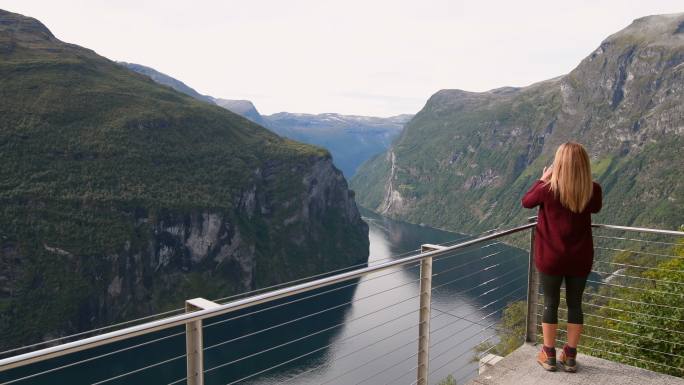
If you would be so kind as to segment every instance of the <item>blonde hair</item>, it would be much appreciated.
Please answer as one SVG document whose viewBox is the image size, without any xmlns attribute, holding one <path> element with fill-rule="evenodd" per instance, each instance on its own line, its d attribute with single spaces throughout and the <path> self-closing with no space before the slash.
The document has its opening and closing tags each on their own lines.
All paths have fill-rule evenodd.
<svg viewBox="0 0 684 385">
<path fill-rule="evenodd" d="M 549 183 L 551 191 L 559 198 L 562 205 L 575 213 L 579 213 L 583 211 L 591 198 L 593 189 L 590 161 L 587 153 L 582 145 L 574 142 L 567 142 L 560 145 L 555 154 L 552 173 Z"/>
</svg>

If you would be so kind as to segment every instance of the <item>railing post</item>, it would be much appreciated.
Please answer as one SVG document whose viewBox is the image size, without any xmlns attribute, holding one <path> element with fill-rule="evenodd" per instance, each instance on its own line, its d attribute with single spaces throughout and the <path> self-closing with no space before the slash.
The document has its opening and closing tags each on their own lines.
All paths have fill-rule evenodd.
<svg viewBox="0 0 684 385">
<path fill-rule="evenodd" d="M 429 343 L 430 329 L 431 307 L 432 273 L 432 257 L 421 259 L 420 270 L 420 297 L 419 320 L 418 360 L 417 375 L 417 385 L 428 385 L 429 354 Z M 443 248 L 439 246 L 426 244 L 421 246 L 421 252 L 425 252 Z"/>
<path fill-rule="evenodd" d="M 199 320 L 186 323 L 186 350 L 187 372 L 187 385 L 203 385 L 203 343 L 202 320 Z M 189 312 L 217 307 L 220 305 L 202 298 L 194 298 L 196 299 L 187 300 L 185 304 L 185 311 Z"/>
<path fill-rule="evenodd" d="M 537 338 L 537 313 L 539 286 L 539 276 L 534 263 L 534 250 L 535 228 L 530 228 L 530 236 L 528 270 L 527 304 L 526 331 L 526 342 L 536 344 Z M 538 218 L 532 217 L 527 219 L 530 222 L 535 222 Z"/>
</svg>

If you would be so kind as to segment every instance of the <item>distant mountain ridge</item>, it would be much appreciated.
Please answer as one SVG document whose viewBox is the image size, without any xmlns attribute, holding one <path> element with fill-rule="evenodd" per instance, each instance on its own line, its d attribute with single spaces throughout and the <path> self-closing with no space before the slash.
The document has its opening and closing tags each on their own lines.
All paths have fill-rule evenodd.
<svg viewBox="0 0 684 385">
<path fill-rule="evenodd" d="M 408 123 L 400 136 L 387 151 L 364 164 L 351 182 L 361 205 L 392 217 L 452 230 L 474 232 L 522 222 L 534 212 L 520 208 L 520 198 L 550 162 L 558 145 L 569 140 L 579 141 L 586 146 L 591 156 L 595 177 L 604 187 L 604 208 L 596 220 L 618 223 L 677 229 L 684 221 L 684 14 L 645 16 L 606 39 L 569 74 L 520 88 L 504 87 L 485 92 L 471 92 L 460 90 L 442 90 L 430 97 L 423 109 Z"/>
<path fill-rule="evenodd" d="M 336 114 L 332 113 L 314 114 L 298 114 L 283 112 L 264 116 L 265 125 L 280 135 L 296 140 L 323 147 L 329 150 L 333 156 L 333 160 L 348 178 L 352 177 L 360 165 L 373 156 L 386 150 L 403 129 L 405 123 L 411 119 L 412 115 L 401 115 L 385 118 Z"/>
<path fill-rule="evenodd" d="M 203 95 L 180 81 L 144 65 L 121 62 L 121 64 L 134 71 L 150 77 L 154 81 L 168 86 L 199 100 L 223 107 L 271 130 L 281 136 L 326 148 L 331 152 L 335 164 L 349 178 L 354 175 L 358 167 L 369 158 L 385 150 L 399 134 L 404 125 L 413 115 L 405 114 L 386 118 L 338 114 L 334 113 L 310 114 L 281 112 L 270 115 L 261 115 L 250 100 L 230 100 Z"/>
<path fill-rule="evenodd" d="M 213 102 L 218 105 L 244 117 L 249 119 L 254 122 L 263 126 L 266 126 L 263 116 L 260 114 L 252 102 L 248 100 L 233 100 L 217 98 L 213 98 Z"/>
<path fill-rule="evenodd" d="M 121 65 L 134 71 L 147 76 L 156 82 L 170 87 L 176 90 L 192 97 L 198 100 L 213 104 L 214 100 L 212 97 L 198 93 L 198 92 L 184 83 L 170 76 L 160 72 L 152 68 L 140 64 L 123 62 L 117 62 Z"/>
</svg>

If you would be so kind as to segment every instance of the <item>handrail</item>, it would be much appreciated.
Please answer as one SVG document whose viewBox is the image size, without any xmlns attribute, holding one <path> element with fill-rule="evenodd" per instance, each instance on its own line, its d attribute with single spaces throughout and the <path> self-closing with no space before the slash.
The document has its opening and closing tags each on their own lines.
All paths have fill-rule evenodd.
<svg viewBox="0 0 684 385">
<path fill-rule="evenodd" d="M 91 337 L 10 357 L 0 360 L 0 372 L 30 364 L 123 340 L 150 333 L 225 314 L 255 305 L 264 303 L 361 277 L 371 273 L 420 261 L 427 258 L 443 256 L 455 250 L 461 249 L 478 243 L 522 231 L 535 226 L 535 222 L 491 234 L 437 250 L 426 252 L 395 260 L 323 278 L 233 301 L 214 308 L 190 312 L 114 331 Z"/>
<path fill-rule="evenodd" d="M 591 226 L 595 228 L 611 229 L 618 230 L 636 232 L 643 232 L 657 234 L 665 235 L 684 236 L 684 231 L 666 230 L 648 228 L 638 227 L 633 227 L 613 225 L 606 224 L 592 223 Z M 530 221 L 536 221 L 538 217 L 536 216 L 531 216 L 527 218 Z"/>
<path fill-rule="evenodd" d="M 636 227 L 630 227 L 613 225 L 603 224 L 592 224 L 592 227 L 619 230 L 635 232 L 641 232 L 666 235 L 684 236 L 684 232 L 682 231 L 665 230 L 655 229 Z"/>
<path fill-rule="evenodd" d="M 421 253 L 399 259 L 357 269 L 283 288 L 266 292 L 237 300 L 209 309 L 199 310 L 161 319 L 66 343 L 6 358 L 0 360 L 0 372 L 53 358 L 158 331 L 225 314 L 255 305 L 261 304 L 361 277 L 376 272 L 446 255 L 453 251 L 486 241 L 526 230 L 536 226 L 536 217 L 532 217 L 530 223 L 477 238 L 440 249 Z M 684 236 L 684 232 L 678 231 L 662 230 L 601 224 L 592 224 L 592 227 L 638 232 Z"/>
</svg>

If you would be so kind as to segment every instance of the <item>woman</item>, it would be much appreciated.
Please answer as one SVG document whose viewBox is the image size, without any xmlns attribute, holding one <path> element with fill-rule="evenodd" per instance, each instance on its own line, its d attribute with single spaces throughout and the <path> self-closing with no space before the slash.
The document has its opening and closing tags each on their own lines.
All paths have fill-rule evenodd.
<svg viewBox="0 0 684 385">
<path fill-rule="evenodd" d="M 544 344 L 536 360 L 547 370 L 555 371 L 557 367 L 555 345 L 558 322 L 558 312 L 561 282 L 565 280 L 567 309 L 567 341 L 558 359 L 565 371 L 574 373 L 577 369 L 576 358 L 577 348 L 583 324 L 582 297 L 588 275 L 592 266 L 594 253 L 591 226 L 591 214 L 599 212 L 602 206 L 602 193 L 600 185 L 592 181 L 589 157 L 581 144 L 568 142 L 558 146 L 552 166 L 544 169 L 542 175 L 525 195 L 522 200 L 523 207 L 530 208 L 539 207 L 534 246 L 534 263 L 540 275 L 544 296 L 544 307 L 542 325 Z"/>
</svg>

